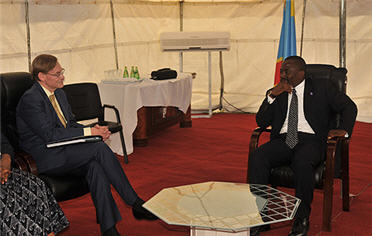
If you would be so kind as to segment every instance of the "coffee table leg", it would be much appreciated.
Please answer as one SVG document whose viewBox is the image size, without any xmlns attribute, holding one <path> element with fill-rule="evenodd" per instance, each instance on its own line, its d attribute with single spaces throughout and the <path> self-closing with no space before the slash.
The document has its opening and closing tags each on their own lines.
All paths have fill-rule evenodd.
<svg viewBox="0 0 372 236">
<path fill-rule="evenodd" d="M 202 229 L 195 227 L 191 227 L 190 230 L 190 236 L 248 236 L 250 235 L 250 231 L 249 229 L 245 231 L 237 232 L 227 232 L 214 230 L 206 229 Z"/>
</svg>

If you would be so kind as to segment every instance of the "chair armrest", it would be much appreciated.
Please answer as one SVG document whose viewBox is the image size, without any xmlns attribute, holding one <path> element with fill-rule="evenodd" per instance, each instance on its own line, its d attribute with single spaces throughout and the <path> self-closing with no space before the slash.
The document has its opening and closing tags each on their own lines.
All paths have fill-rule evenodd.
<svg viewBox="0 0 372 236">
<path fill-rule="evenodd" d="M 14 156 L 14 160 L 17 167 L 23 171 L 29 172 L 35 175 L 37 175 L 37 168 L 36 163 L 30 154 L 23 152 L 16 152 Z"/>
<path fill-rule="evenodd" d="M 349 138 L 344 136 L 334 136 L 334 137 L 327 139 L 327 150 L 326 163 L 329 159 L 329 161 L 334 161 L 335 156 L 337 147 L 338 145 L 342 145 L 341 148 L 342 152 L 341 155 L 344 156 L 345 150 L 344 150 L 346 147 L 348 152 Z"/>
<path fill-rule="evenodd" d="M 258 127 L 254 129 L 252 133 L 249 145 L 249 157 L 250 157 L 252 153 L 256 150 L 258 146 L 259 140 L 260 137 L 263 132 L 271 132 L 271 127 L 264 128 Z"/>
<path fill-rule="evenodd" d="M 249 144 L 249 150 L 247 167 L 247 171 L 246 182 L 249 183 L 249 172 L 248 174 L 249 166 L 249 158 L 250 158 L 252 153 L 257 149 L 259 143 L 259 139 L 262 133 L 265 132 L 271 132 L 271 127 L 264 128 L 258 127 L 253 130 Z"/>
<path fill-rule="evenodd" d="M 348 174 L 349 150 L 348 152 L 349 146 L 349 141 L 350 139 L 343 136 L 335 136 L 327 140 L 327 144 L 326 157 L 325 163 L 326 169 L 324 178 L 325 178 L 324 184 L 330 186 L 328 186 L 330 189 L 333 185 L 334 172 L 335 164 L 335 159 L 336 151 L 338 146 L 341 145 L 341 154 L 340 152 L 341 158 L 341 164 L 342 162 L 341 170 L 343 174 Z M 328 187 L 326 185 L 325 188 L 327 188 Z"/>
<path fill-rule="evenodd" d="M 117 123 L 121 124 L 120 115 L 118 110 L 115 106 L 111 105 L 104 104 L 103 107 L 103 115 L 104 113 L 105 108 L 108 108 L 114 110 L 116 117 Z M 103 119 L 104 121 L 104 118 Z"/>
</svg>

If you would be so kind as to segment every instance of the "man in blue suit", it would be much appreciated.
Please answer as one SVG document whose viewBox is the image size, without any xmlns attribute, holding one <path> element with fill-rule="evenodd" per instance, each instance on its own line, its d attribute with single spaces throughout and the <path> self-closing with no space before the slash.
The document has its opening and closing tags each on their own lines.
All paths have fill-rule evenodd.
<svg viewBox="0 0 372 236">
<path fill-rule="evenodd" d="M 281 81 L 273 88 L 268 90 L 266 97 L 262 103 L 256 116 L 257 125 L 263 128 L 272 127 L 270 141 L 260 146 L 249 159 L 249 182 L 256 184 L 268 184 L 271 169 L 281 165 L 290 164 L 295 176 L 296 196 L 301 200 L 290 235 L 291 236 L 303 236 L 307 234 L 309 227 L 309 219 L 314 187 L 314 169 L 323 159 L 327 138 L 339 136 L 351 135 L 357 114 L 357 108 L 353 101 L 345 94 L 337 90 L 330 80 L 313 79 L 305 74 L 306 64 L 302 57 L 292 56 L 285 59 L 280 71 Z M 329 123 L 334 112 L 341 114 L 341 123 L 339 129 L 329 130 Z M 251 235 L 258 235 L 260 228 L 251 228 Z"/>
<path fill-rule="evenodd" d="M 25 151 L 31 154 L 35 160 L 39 173 L 58 175 L 77 175 L 84 176 L 87 180 L 96 211 L 98 221 L 100 225 L 101 231 L 103 236 L 120 235 L 117 231 L 115 225 L 121 218 L 119 211 L 112 196 L 110 186 L 114 187 L 124 201 L 132 207 L 133 215 L 138 219 L 154 220 L 158 218 L 142 207 L 143 201 L 136 193 L 130 184 L 120 164 L 112 150 L 103 142 L 78 144 L 52 148 L 46 148 L 47 143 L 73 137 L 85 135 L 100 135 L 105 141 L 111 134 L 106 126 L 85 127 L 77 123 L 69 105 L 65 94 L 61 88 L 64 86 L 64 70 L 54 56 L 43 54 L 36 57 L 32 63 L 32 76 L 36 82 L 21 98 L 17 107 L 17 126 L 20 139 L 20 147 Z"/>
</svg>

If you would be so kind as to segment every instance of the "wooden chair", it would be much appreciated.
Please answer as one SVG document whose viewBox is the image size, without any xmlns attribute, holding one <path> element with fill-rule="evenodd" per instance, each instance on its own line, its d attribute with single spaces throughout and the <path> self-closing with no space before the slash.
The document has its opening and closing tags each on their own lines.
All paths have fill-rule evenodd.
<svg viewBox="0 0 372 236">
<path fill-rule="evenodd" d="M 9 141 L 15 150 L 15 159 L 14 167 L 18 168 L 24 171 L 32 173 L 42 179 L 51 190 L 57 201 L 64 201 L 79 197 L 89 192 L 88 184 L 84 177 L 60 176 L 47 175 L 43 174 L 38 174 L 36 164 L 34 160 L 30 154 L 26 153 L 19 148 L 17 128 L 16 125 L 16 108 L 19 101 L 24 92 L 32 86 L 34 82 L 31 78 L 31 74 L 26 72 L 13 72 L 7 73 L 0 74 L 1 86 L 1 131 L 8 137 Z"/>
<path fill-rule="evenodd" d="M 323 211 L 322 230 L 331 231 L 331 220 L 333 200 L 333 178 L 339 178 L 342 182 L 342 193 L 343 211 L 349 211 L 349 138 L 341 137 L 336 137 L 327 141 L 327 147 L 325 151 L 326 157 L 324 163 L 320 163 L 316 168 L 315 173 L 315 189 L 323 189 Z M 313 64 L 308 64 L 306 68 L 307 73 L 310 73 L 313 78 L 318 79 L 331 79 L 340 91 L 345 92 L 346 90 L 346 76 L 347 70 L 344 68 L 337 68 L 331 65 Z M 274 187 L 282 186 L 280 187 L 294 188 L 294 173 L 289 166 L 280 166 L 282 167 L 272 168 L 269 182 Z M 270 127 L 265 129 L 258 127 L 252 133 L 249 146 L 249 158 L 259 145 L 259 139 L 262 133 L 271 131 Z M 336 113 L 333 120 L 332 120 L 330 129 L 334 129 L 339 126 L 340 116 Z M 247 184 L 248 180 L 248 172 L 247 175 Z"/>
</svg>

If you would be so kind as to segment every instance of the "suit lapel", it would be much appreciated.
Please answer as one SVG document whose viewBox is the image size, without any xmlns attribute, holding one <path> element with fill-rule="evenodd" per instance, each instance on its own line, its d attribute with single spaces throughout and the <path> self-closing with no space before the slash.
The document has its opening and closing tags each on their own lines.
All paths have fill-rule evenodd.
<svg viewBox="0 0 372 236">
<path fill-rule="evenodd" d="M 67 125 L 66 123 L 67 127 L 69 124 L 68 112 L 66 111 L 68 111 L 66 102 L 65 102 L 60 93 L 59 89 L 58 88 L 55 92 L 55 95 L 59 105 L 62 111 L 63 115 L 67 121 Z"/>
<path fill-rule="evenodd" d="M 306 77 L 305 81 L 305 85 L 303 98 L 304 108 L 304 114 L 306 119 L 307 119 L 306 114 L 310 114 L 311 111 L 309 111 L 310 107 L 311 107 L 312 99 L 313 96 L 315 91 L 314 92 L 314 88 L 312 84 L 312 80 L 311 77 Z"/>
<path fill-rule="evenodd" d="M 58 118 L 50 101 L 49 98 L 39 83 L 34 83 L 37 85 L 39 92 L 47 105 L 49 109 L 52 114 L 55 114 L 56 117 Z"/>
<path fill-rule="evenodd" d="M 41 95 L 50 111 L 50 113 L 55 121 L 59 126 L 64 127 L 58 117 L 55 111 L 53 106 L 50 101 L 49 98 L 39 83 L 34 83 L 36 84 Z M 67 116 L 65 115 L 66 113 L 64 110 L 62 103 L 60 101 L 63 99 L 59 99 L 57 94 L 55 94 L 56 98 L 57 99 L 59 104 L 66 119 L 68 119 Z M 68 124 L 68 120 L 67 121 L 67 126 Z"/>
<path fill-rule="evenodd" d="M 35 86 L 37 86 L 39 92 L 43 98 L 45 100 L 49 101 L 49 99 L 47 95 L 40 84 L 39 83 L 35 83 Z M 51 104 L 50 103 L 50 107 L 53 108 Z"/>
</svg>

